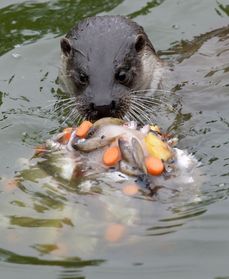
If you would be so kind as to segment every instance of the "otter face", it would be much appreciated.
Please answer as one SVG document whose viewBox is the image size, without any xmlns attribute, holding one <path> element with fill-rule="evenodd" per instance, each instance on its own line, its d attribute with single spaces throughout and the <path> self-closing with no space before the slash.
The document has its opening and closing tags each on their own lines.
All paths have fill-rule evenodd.
<svg viewBox="0 0 229 279">
<path fill-rule="evenodd" d="M 116 117 L 123 118 L 129 110 L 131 93 L 137 90 L 142 90 L 150 88 L 154 71 L 158 64 L 158 59 L 151 43 L 141 27 L 131 21 L 119 16 L 113 17 L 105 16 L 89 18 L 81 22 L 73 28 L 61 42 L 61 48 L 62 52 L 61 61 L 60 79 L 64 85 L 64 90 L 71 95 L 75 96 L 77 111 L 88 119 L 95 120 L 104 117 Z M 147 57 L 149 64 L 147 71 L 145 68 L 145 61 Z"/>
</svg>

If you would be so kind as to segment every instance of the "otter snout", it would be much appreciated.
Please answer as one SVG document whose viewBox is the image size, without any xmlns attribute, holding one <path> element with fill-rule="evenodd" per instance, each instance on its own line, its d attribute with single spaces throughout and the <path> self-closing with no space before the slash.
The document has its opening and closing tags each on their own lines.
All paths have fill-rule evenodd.
<svg viewBox="0 0 229 279">
<path fill-rule="evenodd" d="M 105 117 L 109 117 L 116 114 L 116 103 L 113 99 L 110 104 L 106 105 L 97 105 L 94 103 L 90 103 L 90 115 L 93 120 L 96 120 Z"/>
</svg>

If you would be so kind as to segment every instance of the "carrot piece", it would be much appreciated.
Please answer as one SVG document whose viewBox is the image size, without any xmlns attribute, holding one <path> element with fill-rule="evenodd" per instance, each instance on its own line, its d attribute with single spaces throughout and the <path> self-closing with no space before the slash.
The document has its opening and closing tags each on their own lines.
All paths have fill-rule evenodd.
<svg viewBox="0 0 229 279">
<path fill-rule="evenodd" d="M 121 159 L 121 154 L 120 150 L 117 146 L 114 146 L 110 147 L 104 152 L 103 157 L 103 163 L 108 166 L 113 166 L 118 163 Z"/>
<path fill-rule="evenodd" d="M 116 224 L 110 224 L 107 228 L 105 232 L 105 239 L 110 242 L 114 242 L 113 243 L 118 241 L 122 239 L 124 235 L 126 230 L 125 226 L 122 224 L 114 223 Z"/>
<path fill-rule="evenodd" d="M 122 190 L 123 193 L 129 196 L 132 196 L 138 193 L 139 188 L 140 187 L 135 184 L 128 184 L 130 185 L 125 185 Z"/>
<path fill-rule="evenodd" d="M 159 175 L 163 172 L 164 168 L 164 166 L 162 160 L 158 158 L 152 156 L 148 156 L 145 160 L 145 165 L 149 174 L 154 175 Z"/>
<path fill-rule="evenodd" d="M 72 127 L 68 127 L 64 129 L 63 132 L 66 133 L 72 133 L 73 129 Z"/>
<path fill-rule="evenodd" d="M 73 129 L 73 128 L 68 127 L 70 128 L 65 128 L 63 131 L 64 134 L 62 140 L 65 145 L 69 140 L 70 140 Z"/>
<path fill-rule="evenodd" d="M 10 192 L 16 189 L 18 185 L 18 181 L 19 182 L 17 178 L 11 178 L 13 179 L 9 179 L 5 181 L 4 182 L 4 189 L 6 192 Z"/>
<path fill-rule="evenodd" d="M 90 128 L 91 128 L 93 124 L 89 121 L 83 121 L 79 127 L 77 128 L 76 132 L 76 136 L 78 136 L 80 138 L 84 138 L 86 137 L 88 133 Z"/>
</svg>

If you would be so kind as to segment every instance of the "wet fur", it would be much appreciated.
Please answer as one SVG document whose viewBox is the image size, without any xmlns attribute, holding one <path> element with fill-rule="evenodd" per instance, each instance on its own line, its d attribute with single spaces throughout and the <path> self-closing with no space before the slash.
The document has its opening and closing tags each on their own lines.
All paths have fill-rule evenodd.
<svg viewBox="0 0 229 279">
<path fill-rule="evenodd" d="M 74 27 L 70 31 L 66 36 L 71 49 L 68 49 L 68 43 L 62 41 L 62 45 L 61 64 L 59 76 L 63 89 L 66 93 L 75 98 L 75 113 L 84 118 L 98 118 L 106 116 L 117 117 L 131 119 L 136 119 L 131 110 L 131 100 L 134 92 L 141 92 L 143 96 L 150 93 L 153 97 L 153 93 L 160 83 L 163 72 L 163 63 L 157 56 L 153 46 L 148 37 L 141 26 L 134 22 L 122 16 L 104 16 L 100 17 L 91 17 L 80 22 Z M 121 67 L 131 67 L 127 72 L 131 72 L 131 81 L 127 84 L 122 84 L 115 80 L 115 72 Z M 79 80 L 79 72 L 83 70 L 88 75 L 89 79 L 87 86 L 81 88 Z M 104 111 L 100 114 L 93 112 L 92 103 L 99 107 L 104 107 Z M 113 101 L 116 105 L 115 109 L 109 111 L 109 106 Z M 139 36 L 144 39 L 138 41 Z"/>
</svg>

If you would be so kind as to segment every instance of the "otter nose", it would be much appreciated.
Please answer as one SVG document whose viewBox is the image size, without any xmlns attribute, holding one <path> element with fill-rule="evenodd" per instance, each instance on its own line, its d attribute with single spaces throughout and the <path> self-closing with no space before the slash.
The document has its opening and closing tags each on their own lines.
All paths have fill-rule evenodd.
<svg viewBox="0 0 229 279">
<path fill-rule="evenodd" d="M 93 103 L 90 104 L 90 109 L 92 113 L 93 117 L 94 118 L 99 118 L 112 116 L 116 107 L 116 102 L 114 101 L 113 100 L 110 104 L 106 105 L 96 105 Z"/>
</svg>

